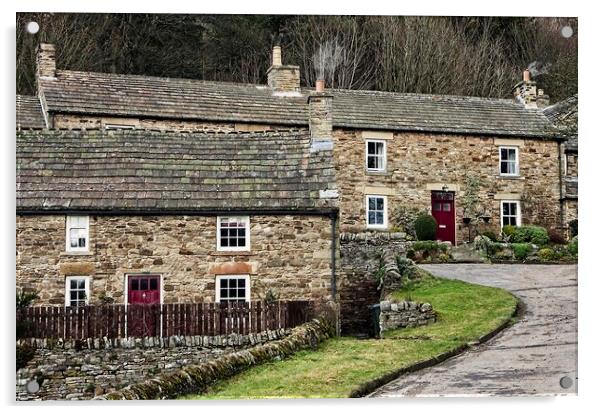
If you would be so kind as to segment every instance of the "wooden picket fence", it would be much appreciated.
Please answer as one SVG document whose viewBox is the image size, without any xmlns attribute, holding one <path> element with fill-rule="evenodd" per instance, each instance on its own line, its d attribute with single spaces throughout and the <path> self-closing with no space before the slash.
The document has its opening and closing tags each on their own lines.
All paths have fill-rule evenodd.
<svg viewBox="0 0 602 414">
<path fill-rule="evenodd" d="M 131 337 L 208 336 L 239 334 L 243 335 L 284 328 L 291 328 L 310 320 L 312 313 L 312 301 L 279 301 L 268 303 L 261 301 L 252 301 L 245 303 L 203 303 L 187 304 L 183 303 L 144 305 L 95 305 L 74 307 L 44 306 L 28 307 L 17 311 L 17 324 L 20 328 L 19 338 L 77 339 L 100 338 L 106 337 L 110 339 Z"/>
</svg>

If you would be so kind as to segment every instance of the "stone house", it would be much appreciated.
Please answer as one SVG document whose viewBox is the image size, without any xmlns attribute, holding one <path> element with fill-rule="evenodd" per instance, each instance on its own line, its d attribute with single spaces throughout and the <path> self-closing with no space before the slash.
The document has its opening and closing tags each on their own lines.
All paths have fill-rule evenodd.
<svg viewBox="0 0 602 414">
<path fill-rule="evenodd" d="M 570 222 L 578 219 L 578 95 L 576 94 L 566 99 L 545 108 L 544 113 L 548 118 L 561 132 L 566 139 L 561 145 L 562 159 L 562 184 L 561 205 L 566 224 Z"/>
<path fill-rule="evenodd" d="M 256 300 L 273 294 L 282 299 L 306 299 L 329 302 L 336 293 L 334 284 L 336 236 L 333 225 L 338 209 L 331 150 L 313 148 L 308 132 L 298 130 L 240 133 L 171 133 L 145 130 L 119 131 L 46 130 L 21 130 L 17 134 L 17 286 L 40 291 L 40 303 L 73 306 L 90 303 L 151 303 Z"/>
<path fill-rule="evenodd" d="M 17 126 L 22 137 L 44 142 L 44 134 L 27 132 L 27 128 L 71 129 L 80 131 L 51 133 L 56 151 L 60 149 L 59 133 L 75 142 L 93 136 L 100 141 L 118 136 L 123 139 L 162 136 L 186 137 L 224 141 L 246 138 L 275 140 L 282 129 L 295 129 L 287 137 L 299 136 L 305 142 L 304 153 L 280 155 L 296 160 L 325 155 L 322 173 L 312 169 L 313 178 L 322 185 L 302 195 L 305 204 L 287 198 L 283 208 L 305 219 L 266 214 L 264 224 L 250 212 L 245 214 L 261 229 L 271 226 L 284 240 L 291 226 L 295 229 L 295 245 L 280 251 L 288 256 L 273 256 L 274 244 L 257 240 L 262 270 L 271 262 L 275 273 L 265 279 L 267 286 L 275 282 L 275 274 L 286 271 L 280 290 L 297 295 L 327 296 L 344 284 L 340 299 L 355 303 L 355 284 L 344 283 L 345 273 L 335 283 L 328 272 L 336 273 L 339 248 L 334 246 L 334 266 L 330 254 L 333 217 L 335 234 L 396 231 L 395 213 L 398 209 L 415 208 L 431 212 L 438 221 L 438 239 L 457 244 L 471 239 L 466 217 L 499 231 L 503 225 L 539 224 L 554 228 L 566 228 L 562 198 L 561 164 L 564 138 L 540 108 L 547 105 L 547 98 L 525 71 L 512 99 L 502 99 L 330 89 L 319 83 L 316 89 L 301 87 L 299 66 L 283 64 L 281 48 L 275 46 L 265 85 L 247 84 L 75 71 L 56 68 L 54 45 L 40 44 L 37 57 L 38 97 L 18 97 Z M 144 243 L 181 224 L 184 219 L 169 215 L 178 224 L 163 225 L 169 206 L 169 193 L 166 200 L 157 199 L 153 221 L 146 214 L 135 221 L 118 214 L 129 190 L 147 194 L 130 183 L 106 203 L 103 211 L 95 211 L 93 222 L 101 237 L 100 246 L 127 258 L 110 264 L 95 263 L 108 278 L 131 273 L 133 268 L 158 273 L 150 266 L 182 266 L 184 276 L 192 255 L 174 255 L 173 264 L 165 264 L 166 247 Z M 18 193 L 36 200 L 38 209 L 63 207 L 62 215 L 26 224 L 37 211 L 19 212 L 26 199 L 18 200 L 18 218 L 29 230 L 18 227 L 18 250 L 36 228 L 52 227 L 57 235 L 65 230 L 64 216 L 74 205 L 42 193 L 46 188 L 43 175 L 37 184 L 25 190 L 22 182 Z M 207 244 L 193 266 L 209 275 L 215 263 L 225 260 L 219 252 L 208 252 L 215 243 L 215 216 L 212 224 L 200 213 L 185 220 L 205 220 L 193 227 L 213 226 L 202 241 L 186 235 L 187 244 L 176 248 L 193 251 L 192 246 Z M 52 254 L 39 256 L 46 237 L 29 250 L 30 262 L 17 264 L 22 278 L 35 278 L 30 270 L 35 262 L 39 276 L 50 262 L 59 276 L 62 259 L 59 241 Z M 131 224 L 139 228 L 136 242 L 111 242 L 114 223 L 122 234 Z M 308 215 L 308 203 L 325 203 L 322 197 L 338 197 L 323 215 Z M 179 275 L 179 288 L 172 284 L 173 292 L 185 291 L 188 297 L 212 295 L 189 290 L 189 279 Z M 200 204 L 187 207 L 203 211 L 205 194 L 188 187 L 190 197 Z M 306 271 L 301 283 L 289 269 L 293 261 Z M 222 171 L 212 185 L 224 186 L 233 170 Z M 272 182 L 257 183 L 254 189 L 268 197 Z M 72 180 L 77 186 L 60 190 L 78 192 L 91 182 Z M 234 208 L 244 208 L 236 202 L 246 200 L 239 193 L 232 193 Z M 85 199 L 89 209 L 99 208 L 96 198 Z M 213 288 L 208 282 L 199 291 L 211 292 Z M 263 149 L 257 149 L 256 160 L 261 162 Z M 82 147 L 82 160 L 92 150 Z M 25 161 L 31 165 L 42 162 L 32 158 Z M 232 262 L 251 261 L 236 256 Z M 298 164 L 302 171 L 314 165 Z M 270 204 L 268 199 L 258 200 L 259 205 Z M 213 154 L 214 148 L 207 148 L 205 154 Z M 327 174 L 321 182 L 317 177 L 321 173 Z M 54 176 L 52 163 L 47 174 Z M 62 295 L 53 293 L 55 303 Z M 99 185 L 118 184 L 98 181 Z"/>
</svg>

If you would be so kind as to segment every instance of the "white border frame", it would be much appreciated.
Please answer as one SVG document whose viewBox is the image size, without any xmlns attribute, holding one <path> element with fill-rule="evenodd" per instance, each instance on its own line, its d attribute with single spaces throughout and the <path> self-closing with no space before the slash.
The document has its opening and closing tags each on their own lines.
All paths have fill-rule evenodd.
<svg viewBox="0 0 602 414">
<path fill-rule="evenodd" d="M 366 138 L 365 141 L 365 168 L 367 172 L 386 172 L 387 168 L 387 140 Z M 373 168 L 368 168 L 368 145 L 370 142 L 375 143 L 383 143 L 383 169 Z"/>
<path fill-rule="evenodd" d="M 498 153 L 498 172 L 500 176 L 507 177 L 520 177 L 520 151 L 518 146 L 510 146 L 506 145 L 504 146 L 499 146 Z M 506 173 L 502 173 L 501 171 L 502 157 L 501 152 L 502 154 L 502 149 L 507 149 L 507 150 L 511 149 L 515 150 L 516 154 L 516 174 Z"/>
<path fill-rule="evenodd" d="M 222 216 L 217 216 L 216 223 L 216 250 L 225 252 L 230 251 L 251 251 L 250 222 L 250 216 L 230 216 L 224 215 Z M 242 247 L 220 247 L 220 220 L 223 218 L 230 218 L 243 219 L 246 224 L 246 232 L 245 236 L 246 242 L 246 246 Z"/>
<path fill-rule="evenodd" d="M 90 215 L 66 215 L 65 222 L 65 252 L 69 253 L 73 253 L 90 252 Z M 85 248 L 71 248 L 70 243 L 70 238 L 69 231 L 71 227 L 70 224 L 71 219 L 75 217 L 86 217 L 86 225 L 85 229 L 86 233 L 86 241 L 87 243 Z"/>
<path fill-rule="evenodd" d="M 65 277 L 65 288 L 64 292 L 65 298 L 65 307 L 71 307 L 70 302 L 70 293 L 70 281 L 74 279 L 83 279 L 85 282 L 85 291 L 86 297 L 85 302 L 86 306 L 90 304 L 90 276 L 83 276 L 71 275 Z"/>
<path fill-rule="evenodd" d="M 503 213 L 503 204 L 506 203 L 512 203 L 516 204 L 517 208 L 517 225 L 515 226 L 520 227 L 522 224 L 522 218 L 521 205 L 520 200 L 500 200 L 500 229 L 503 229 L 504 226 L 503 221 L 504 216 Z"/>
<path fill-rule="evenodd" d="M 388 197 L 385 195 L 380 195 L 370 194 L 365 196 L 365 213 L 366 229 L 373 229 L 386 230 L 388 227 Z M 369 198 L 379 197 L 384 199 L 384 211 L 383 224 L 379 225 L 369 224 Z"/>
<path fill-rule="evenodd" d="M 250 302 L 251 285 L 250 282 L 250 275 L 246 274 L 242 274 L 238 275 L 234 274 L 230 274 L 226 275 L 215 275 L 215 302 L 220 304 L 220 291 L 219 282 L 223 279 L 234 279 L 232 278 L 241 279 L 245 279 L 246 283 L 245 300 L 247 303 Z"/>
</svg>

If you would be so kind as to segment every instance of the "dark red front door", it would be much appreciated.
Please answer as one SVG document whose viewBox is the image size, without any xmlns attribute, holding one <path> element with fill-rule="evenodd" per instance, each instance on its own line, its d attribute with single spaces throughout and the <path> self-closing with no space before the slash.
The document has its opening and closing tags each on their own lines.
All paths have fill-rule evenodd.
<svg viewBox="0 0 602 414">
<path fill-rule="evenodd" d="M 440 241 L 448 241 L 455 245 L 455 217 L 454 196 L 454 192 L 432 191 L 432 214 L 437 222 L 437 227 L 436 238 Z"/>
<path fill-rule="evenodd" d="M 161 293 L 160 278 L 158 275 L 142 275 L 138 276 L 128 276 L 128 319 L 127 323 L 128 329 L 128 336 L 140 337 L 149 336 L 159 336 L 158 330 L 160 319 L 160 291 Z"/>
</svg>

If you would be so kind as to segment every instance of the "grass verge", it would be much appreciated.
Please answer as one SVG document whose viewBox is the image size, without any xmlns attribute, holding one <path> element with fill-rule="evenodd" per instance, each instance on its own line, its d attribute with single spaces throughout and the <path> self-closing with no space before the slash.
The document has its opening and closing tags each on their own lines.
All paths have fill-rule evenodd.
<svg viewBox="0 0 602 414">
<path fill-rule="evenodd" d="M 216 384 L 202 394 L 184 396 L 188 399 L 244 399 L 267 398 L 341 398 L 348 397 L 370 382 L 422 361 L 429 359 L 474 341 L 497 328 L 511 317 L 517 306 L 517 299 L 505 290 L 466 283 L 461 281 L 428 277 L 405 287 L 393 295 L 397 298 L 431 303 L 438 314 L 438 322 L 426 326 L 389 331 L 382 340 L 361 340 L 350 337 L 332 338 L 320 344 L 317 350 L 304 350 L 285 360 L 257 366 L 230 379 Z"/>
</svg>

